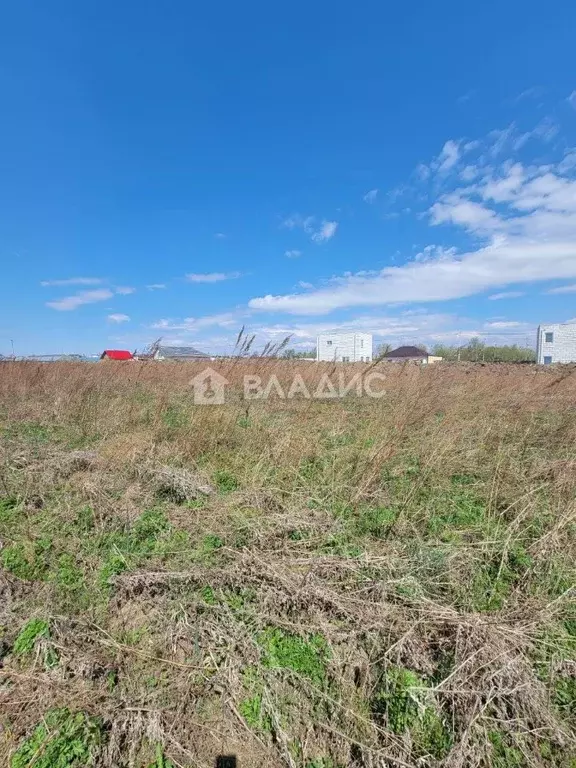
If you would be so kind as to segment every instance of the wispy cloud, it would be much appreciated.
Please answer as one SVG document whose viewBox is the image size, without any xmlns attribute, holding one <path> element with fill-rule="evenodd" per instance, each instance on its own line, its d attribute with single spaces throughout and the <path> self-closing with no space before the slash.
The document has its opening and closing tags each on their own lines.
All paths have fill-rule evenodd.
<svg viewBox="0 0 576 768">
<path fill-rule="evenodd" d="M 516 321 L 495 321 L 493 322 L 486 322 L 484 325 L 485 328 L 490 329 L 498 329 L 515 328 L 524 327 L 528 324 L 522 322 Z"/>
<path fill-rule="evenodd" d="M 513 99 L 513 102 L 516 103 L 526 100 L 540 98 L 543 96 L 545 91 L 543 87 L 539 86 L 534 86 L 524 90 Z"/>
<path fill-rule="evenodd" d="M 294 250 L 289 250 L 285 251 L 284 255 L 288 258 L 297 258 L 301 256 L 302 254 L 301 250 L 292 249 Z"/>
<path fill-rule="evenodd" d="M 490 295 L 488 298 L 490 300 L 503 300 L 517 298 L 521 297 L 525 295 L 525 293 L 520 291 L 509 291 L 507 292 L 502 292 Z"/>
<path fill-rule="evenodd" d="M 423 260 L 413 257 L 401 266 L 389 266 L 373 274 L 349 273 L 329 279 L 315 290 L 255 297 L 248 304 L 253 309 L 294 314 L 321 314 L 352 307 L 385 305 L 400 302 L 444 301 L 473 295 L 501 288 L 505 293 L 493 293 L 491 298 L 513 298 L 516 291 L 505 291 L 506 286 L 576 278 L 576 180 L 562 163 L 528 166 L 512 160 L 517 132 L 513 124 L 502 130 L 493 131 L 480 142 L 448 141 L 430 167 L 444 172 L 441 185 L 434 183 L 428 194 L 440 193 L 422 216 L 433 226 L 451 227 L 455 236 L 468 235 L 470 246 L 459 251 L 448 249 Z M 464 153 L 475 154 L 474 165 L 479 169 L 476 178 L 462 181 L 460 161 Z M 538 139 L 545 144 L 549 139 L 544 126 Z M 505 150 L 508 156 L 500 159 Z"/>
<path fill-rule="evenodd" d="M 128 315 L 119 313 L 109 314 L 107 317 L 108 321 L 119 324 L 130 321 L 130 317 Z"/>
<path fill-rule="evenodd" d="M 113 297 L 114 294 L 109 289 L 99 289 L 90 291 L 83 291 L 71 296 L 65 297 L 55 301 L 47 302 L 46 306 L 59 311 L 69 311 L 74 310 L 83 305 L 107 300 Z"/>
<path fill-rule="evenodd" d="M 368 203 L 372 204 L 376 201 L 378 194 L 379 190 L 376 188 L 369 191 L 363 196 L 363 200 Z"/>
<path fill-rule="evenodd" d="M 137 290 L 133 287 L 127 286 L 117 286 L 119 287 L 115 287 L 115 291 L 117 294 L 124 295 L 128 295 L 133 293 Z"/>
<path fill-rule="evenodd" d="M 241 273 L 237 271 L 223 273 L 225 272 L 199 273 L 190 273 L 186 275 L 186 280 L 195 283 L 214 283 L 234 279 L 241 277 Z"/>
<path fill-rule="evenodd" d="M 215 326 L 219 326 L 225 328 L 236 328 L 248 314 L 245 310 L 235 312 L 227 312 L 204 316 L 197 318 L 190 317 L 179 320 L 167 319 L 162 319 L 153 324 L 151 328 L 167 331 L 175 331 L 173 330 L 195 332 L 204 328 Z"/>
<path fill-rule="evenodd" d="M 449 139 L 445 144 L 438 158 L 438 169 L 440 173 L 449 171 L 458 161 L 460 157 L 460 150 L 459 143 Z"/>
<path fill-rule="evenodd" d="M 576 90 L 575 90 L 567 97 L 567 101 L 576 111 Z"/>
<path fill-rule="evenodd" d="M 221 240 L 224 239 L 226 239 L 227 235 L 225 233 L 219 232 L 217 233 L 215 233 L 214 237 Z"/>
<path fill-rule="evenodd" d="M 576 293 L 576 284 L 571 284 L 562 286 L 550 289 L 545 293 L 550 294 L 565 294 Z"/>
<path fill-rule="evenodd" d="M 164 284 L 157 283 L 153 284 L 150 284 L 146 286 L 147 289 L 152 291 L 155 290 L 159 290 L 166 289 L 166 285 Z"/>
<path fill-rule="evenodd" d="M 338 222 L 334 221 L 328 221 L 324 220 L 321 224 L 319 229 L 311 235 L 311 239 L 315 242 L 320 243 L 331 239 L 335 234 L 338 227 Z"/>
<path fill-rule="evenodd" d="M 86 277 L 72 277 L 74 278 L 58 279 L 41 281 L 40 285 L 46 287 L 76 285 L 96 285 L 102 283 L 102 278 Z"/>
<path fill-rule="evenodd" d="M 282 226 L 291 229 L 300 228 L 308 235 L 313 242 L 320 243 L 330 240 L 335 234 L 338 227 L 338 222 L 323 219 L 319 224 L 315 216 L 308 216 L 304 217 L 296 212 L 282 222 Z"/>
</svg>

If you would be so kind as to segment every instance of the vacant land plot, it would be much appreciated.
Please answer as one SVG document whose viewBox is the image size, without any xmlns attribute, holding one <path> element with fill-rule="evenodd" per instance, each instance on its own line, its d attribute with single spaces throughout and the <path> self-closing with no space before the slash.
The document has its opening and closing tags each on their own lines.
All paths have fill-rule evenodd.
<svg viewBox="0 0 576 768">
<path fill-rule="evenodd" d="M 212 767 L 218 755 L 237 755 L 239 767 L 331 768 L 393 766 L 576 766 L 576 375 L 574 371 L 505 366 L 387 367 L 386 396 L 377 400 L 352 396 L 338 401 L 243 401 L 240 392 L 225 406 L 194 407 L 188 382 L 201 369 L 195 364 L 2 364 L 0 368 L 0 765 L 15 768 L 67 768 L 93 765 L 131 768 Z M 260 362 L 260 373 L 288 381 L 297 370 L 311 383 L 329 366 Z M 215 365 L 235 386 L 251 362 Z"/>
</svg>

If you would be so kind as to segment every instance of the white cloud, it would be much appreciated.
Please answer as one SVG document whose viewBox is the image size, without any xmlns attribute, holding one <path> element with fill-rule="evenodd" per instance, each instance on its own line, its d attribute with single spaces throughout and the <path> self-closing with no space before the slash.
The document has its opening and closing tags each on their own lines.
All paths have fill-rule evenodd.
<svg viewBox="0 0 576 768">
<path fill-rule="evenodd" d="M 445 144 L 438 158 L 438 169 L 440 173 L 448 172 L 458 161 L 460 157 L 460 151 L 459 144 L 453 140 L 449 140 Z"/>
<path fill-rule="evenodd" d="M 292 250 L 286 250 L 284 254 L 287 258 L 297 258 L 301 256 L 302 252 L 299 250 L 294 249 Z"/>
<path fill-rule="evenodd" d="M 87 304 L 94 303 L 112 298 L 113 292 L 107 289 L 99 289 L 90 291 L 83 291 L 71 296 L 65 297 L 55 301 L 47 302 L 47 306 L 58 311 L 70 311 L 76 309 L 81 306 Z"/>
<path fill-rule="evenodd" d="M 227 235 L 225 233 L 219 232 L 217 233 L 215 233 L 214 237 L 217 239 L 226 239 Z"/>
<path fill-rule="evenodd" d="M 576 284 L 571 284 L 562 286 L 551 289 L 546 292 L 548 294 L 563 294 L 576 293 Z"/>
<path fill-rule="evenodd" d="M 321 224 L 319 229 L 311 235 L 311 239 L 315 242 L 320 243 L 331 239 L 335 234 L 338 226 L 338 222 L 334 221 L 328 221 L 324 220 Z"/>
<path fill-rule="evenodd" d="M 486 322 L 484 325 L 485 328 L 492 329 L 501 329 L 523 327 L 528 324 L 522 322 L 516 321 L 496 321 L 494 322 Z"/>
<path fill-rule="evenodd" d="M 301 228 L 315 243 L 321 243 L 332 238 L 336 232 L 339 223 L 335 221 L 322 220 L 318 225 L 314 216 L 308 216 L 304 217 L 296 212 L 282 222 L 282 226 L 291 229 Z"/>
<path fill-rule="evenodd" d="M 197 283 L 214 283 L 232 279 L 236 279 L 242 276 L 240 272 L 235 271 L 226 273 L 221 272 L 205 273 L 190 273 L 186 275 L 186 279 L 190 282 Z"/>
<path fill-rule="evenodd" d="M 74 285 L 96 285 L 102 283 L 102 278 L 84 277 L 76 277 L 73 278 L 49 280 L 41 281 L 40 285 L 46 287 Z"/>
<path fill-rule="evenodd" d="M 197 331 L 204 328 L 214 326 L 219 326 L 225 328 L 234 328 L 242 325 L 242 319 L 246 317 L 248 313 L 245 311 L 238 312 L 228 312 L 205 316 L 197 318 L 190 317 L 180 320 L 162 319 L 153 324 L 151 328 L 169 331 L 177 330 L 180 331 Z"/>
<path fill-rule="evenodd" d="M 379 191 L 377 188 L 369 191 L 363 196 L 363 200 L 368 203 L 371 204 L 375 202 Z"/>
<path fill-rule="evenodd" d="M 498 293 L 488 296 L 488 300 L 502 300 L 522 297 L 526 293 L 518 291 L 510 291 Z"/>
<path fill-rule="evenodd" d="M 562 161 L 558 164 L 558 171 L 563 174 L 570 172 L 576 168 L 576 149 L 572 148 L 566 152 L 564 157 Z"/>
<path fill-rule="evenodd" d="M 115 288 L 116 293 L 122 295 L 129 295 L 135 292 L 136 290 L 135 288 L 128 286 L 120 286 Z"/>
<path fill-rule="evenodd" d="M 299 314 L 323 314 L 348 307 L 375 306 L 401 302 L 441 301 L 465 297 L 513 284 L 526 284 L 542 281 L 576 278 L 576 180 L 564 176 L 557 165 L 525 166 L 507 161 L 500 166 L 483 165 L 482 174 L 475 183 L 454 188 L 431 205 L 428 211 L 431 225 L 448 224 L 464 230 L 482 243 L 459 253 L 449 249 L 440 253 L 421 251 L 427 258 L 414 257 L 402 266 L 385 268 L 375 274 L 347 274 L 330 280 L 313 291 L 276 296 L 270 295 L 253 298 L 248 304 L 252 309 Z M 503 131 L 491 133 L 488 146 L 498 154 L 511 138 L 513 126 Z M 444 160 L 455 157 L 454 147 L 442 152 Z"/>
<path fill-rule="evenodd" d="M 511 123 L 506 129 L 497 129 L 492 131 L 487 135 L 490 141 L 490 145 L 488 149 L 489 154 L 494 158 L 498 156 L 505 148 L 505 147 L 511 143 L 512 139 L 516 132 L 516 127 L 514 123 Z"/>
<path fill-rule="evenodd" d="M 165 284 L 154 283 L 156 284 L 150 284 L 145 287 L 149 290 L 161 290 L 166 288 Z"/>
<path fill-rule="evenodd" d="M 546 117 L 532 130 L 524 133 L 520 135 L 514 140 L 513 147 L 517 150 L 524 146 L 529 139 L 539 139 L 546 143 L 548 143 L 555 138 L 559 131 L 558 127 L 551 118 Z"/>
<path fill-rule="evenodd" d="M 125 314 L 118 313 L 116 314 L 109 314 L 107 317 L 108 321 L 115 323 L 122 323 L 130 321 L 130 317 Z"/>
<path fill-rule="evenodd" d="M 526 89 L 517 96 L 513 101 L 517 103 L 525 99 L 533 99 L 540 98 L 544 93 L 544 89 L 540 86 L 535 86 Z"/>
<path fill-rule="evenodd" d="M 567 98 L 568 103 L 576 110 L 576 90 L 574 90 Z"/>
</svg>

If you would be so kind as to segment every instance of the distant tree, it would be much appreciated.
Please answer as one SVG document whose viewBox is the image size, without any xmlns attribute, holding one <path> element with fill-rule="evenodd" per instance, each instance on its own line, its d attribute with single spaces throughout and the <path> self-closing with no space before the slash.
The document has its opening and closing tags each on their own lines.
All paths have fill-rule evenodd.
<svg viewBox="0 0 576 768">
<path fill-rule="evenodd" d="M 282 354 L 281 357 L 285 359 L 314 359 L 316 356 L 316 352 L 312 350 L 302 351 L 289 348 L 291 349 L 285 349 Z"/>
<path fill-rule="evenodd" d="M 392 347 L 391 343 L 381 343 L 376 347 L 376 351 L 375 358 L 377 359 L 382 358 L 386 354 L 391 351 Z"/>
<path fill-rule="evenodd" d="M 536 358 L 534 349 L 512 345 L 486 345 L 479 337 L 471 339 L 467 344 L 458 346 L 451 346 L 439 344 L 434 347 L 434 355 L 440 356 L 446 360 L 451 361 L 462 360 L 460 361 L 477 362 L 481 361 L 490 362 L 533 362 Z"/>
</svg>

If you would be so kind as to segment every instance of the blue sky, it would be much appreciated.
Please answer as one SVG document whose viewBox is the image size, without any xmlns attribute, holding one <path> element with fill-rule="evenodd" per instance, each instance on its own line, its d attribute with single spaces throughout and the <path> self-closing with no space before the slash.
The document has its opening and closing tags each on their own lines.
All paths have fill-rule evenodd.
<svg viewBox="0 0 576 768">
<path fill-rule="evenodd" d="M 227 351 L 243 324 L 263 343 L 293 333 L 293 346 L 309 347 L 318 331 L 341 327 L 368 330 L 390 343 L 460 342 L 478 334 L 491 341 L 532 342 L 537 323 L 576 319 L 576 74 L 573 43 L 576 32 L 576 6 L 567 2 L 487 2 L 473 6 L 454 2 L 403 4 L 265 3 L 53 2 L 23 1 L 5 6 L 0 31 L 0 254 L 4 268 L 0 289 L 0 354 L 17 353 L 98 352 L 107 347 L 137 348 L 162 335 L 166 343 L 189 343 L 211 352 Z"/>
</svg>

